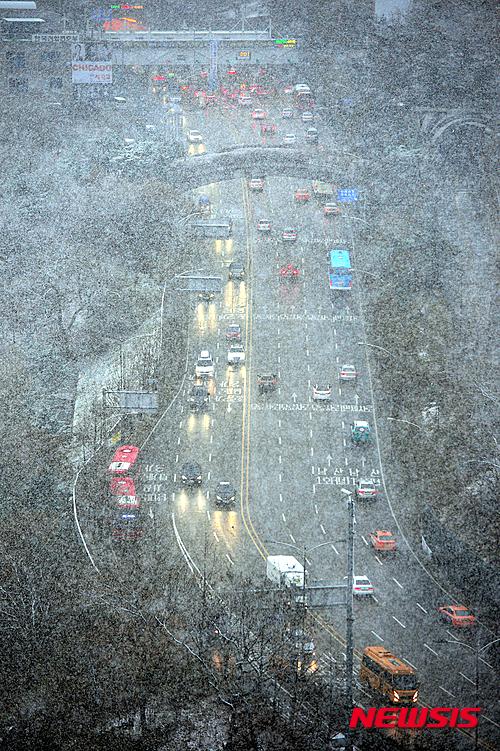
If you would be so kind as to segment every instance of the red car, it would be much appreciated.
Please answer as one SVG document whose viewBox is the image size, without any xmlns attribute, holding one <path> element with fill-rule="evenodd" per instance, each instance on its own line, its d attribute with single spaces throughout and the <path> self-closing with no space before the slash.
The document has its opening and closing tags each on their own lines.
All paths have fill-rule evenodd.
<svg viewBox="0 0 500 751">
<path fill-rule="evenodd" d="M 294 195 L 295 201 L 300 202 L 306 202 L 310 200 L 310 192 L 305 188 L 303 189 L 298 189 L 296 190 Z"/>
<path fill-rule="evenodd" d="M 261 135 L 268 134 L 274 135 L 276 132 L 277 128 L 275 124 L 273 123 L 262 123 L 260 127 L 260 129 Z"/>
<path fill-rule="evenodd" d="M 293 85 L 286 85 L 283 89 L 283 93 L 286 94 L 292 94 L 294 89 Z"/>
<path fill-rule="evenodd" d="M 260 232 L 270 232 L 271 230 L 271 224 L 270 220 L 262 219 L 258 221 L 257 226 L 257 230 Z"/>
<path fill-rule="evenodd" d="M 286 241 L 291 241 L 293 242 L 297 240 L 297 230 L 293 228 L 285 228 L 282 233 L 282 239 Z"/>
<path fill-rule="evenodd" d="M 126 474 L 134 465 L 138 457 L 139 451 L 138 447 L 131 445 L 125 445 L 120 447 L 116 450 L 108 469 L 109 472 L 115 474 Z"/>
<path fill-rule="evenodd" d="M 300 270 L 292 264 L 290 263 L 285 265 L 280 268 L 279 273 L 280 278 L 286 278 L 297 279 L 300 275 Z"/>
<path fill-rule="evenodd" d="M 474 626 L 476 622 L 475 616 L 464 606 L 460 605 L 447 605 L 437 608 L 441 619 L 452 626 L 461 628 Z"/>
<path fill-rule="evenodd" d="M 226 329 L 226 340 L 231 341 L 241 341 L 242 335 L 241 328 L 239 324 L 229 324 Z"/>
<path fill-rule="evenodd" d="M 252 112 L 252 119 L 255 120 L 263 120 L 267 118 L 267 112 L 262 109 L 257 109 Z"/>
<path fill-rule="evenodd" d="M 379 552 L 394 552 L 397 548 L 397 543 L 392 532 L 385 530 L 377 530 L 369 534 L 371 544 L 374 549 Z"/>
<path fill-rule="evenodd" d="M 341 213 L 341 209 L 339 207 L 332 203 L 326 203 L 323 208 L 323 212 L 325 216 L 333 215 L 334 216 L 338 215 Z"/>
</svg>

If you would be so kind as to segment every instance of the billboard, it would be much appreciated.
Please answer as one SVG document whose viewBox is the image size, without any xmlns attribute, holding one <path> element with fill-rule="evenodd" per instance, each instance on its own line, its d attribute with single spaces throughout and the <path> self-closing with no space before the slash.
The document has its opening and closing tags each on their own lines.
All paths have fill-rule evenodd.
<svg viewBox="0 0 500 751">
<path fill-rule="evenodd" d="M 72 73 L 72 82 L 75 84 L 100 84 L 98 83 L 108 84 L 112 84 L 112 63 L 100 61 L 74 61 L 71 63 Z"/>
</svg>

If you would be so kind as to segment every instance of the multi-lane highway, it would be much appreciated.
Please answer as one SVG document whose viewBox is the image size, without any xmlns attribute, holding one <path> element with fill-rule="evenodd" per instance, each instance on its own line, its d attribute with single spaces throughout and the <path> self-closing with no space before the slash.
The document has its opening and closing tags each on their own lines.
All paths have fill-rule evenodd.
<svg viewBox="0 0 500 751">
<path fill-rule="evenodd" d="M 295 188 L 311 186 L 312 176 L 292 178 L 267 175 L 263 192 L 252 192 L 243 178 L 200 187 L 199 192 L 209 195 L 215 216 L 232 218 L 235 227 L 231 240 L 199 240 L 200 268 L 224 276 L 224 292 L 209 304 L 193 300 L 189 334 L 189 369 L 180 394 L 144 451 L 149 481 L 143 483 L 142 496 L 161 523 L 172 528 L 189 565 L 203 570 L 209 548 L 212 585 L 225 588 L 228 570 L 238 577 L 250 576 L 257 586 L 266 587 L 265 557 L 282 552 L 300 557 L 305 547 L 309 579 L 343 583 L 346 571 L 347 508 L 342 488 L 353 491 L 358 478 L 371 479 L 380 491 L 374 501 L 357 500 L 354 549 L 355 573 L 367 575 L 374 586 L 374 597 L 355 602 L 355 672 L 364 646 L 382 644 L 417 669 L 421 684 L 420 703 L 430 706 L 476 706 L 476 679 L 479 685 L 479 704 L 483 709 L 479 732 L 479 746 L 494 749 L 499 741 L 500 719 L 495 715 L 496 673 L 487 648 L 476 658 L 474 649 L 492 642 L 496 635 L 484 626 L 458 631 L 437 620 L 437 607 L 454 601 L 454 594 L 433 578 L 407 542 L 407 530 L 398 523 L 397 505 L 415 502 L 410 490 L 406 499 L 393 499 L 378 447 L 384 437 L 373 408 L 373 383 L 359 302 L 363 279 L 354 273 L 353 289 L 330 296 L 327 253 L 333 242 L 343 242 L 357 259 L 356 227 L 345 210 L 339 217 L 325 217 L 314 197 L 303 205 L 293 201 Z M 251 118 L 252 108 L 220 106 L 184 115 L 184 126 L 203 133 L 203 146 L 189 145 L 188 155 L 236 144 L 262 144 L 259 127 Z M 340 607 L 309 613 L 308 618 L 317 646 L 318 676 L 345 660 L 345 610 Z M 209 349 L 215 358 L 215 380 L 210 384 L 211 400 L 206 413 L 191 413 L 187 401 L 197 356 L 201 349 Z M 318 121 L 320 144 L 304 146 L 305 128 L 297 112 L 292 120 L 281 120 L 282 101 L 260 101 L 278 127 L 277 143 L 285 133 L 296 133 L 298 146 L 315 152 L 333 145 L 333 135 Z M 225 328 L 230 323 L 240 323 L 246 356 L 245 366 L 228 367 Z M 376 529 L 391 529 L 398 541 L 397 554 L 383 559 L 369 544 L 369 533 Z M 197 490 L 182 489 L 179 469 L 187 459 L 201 464 L 204 484 Z M 368 419 L 374 436 L 371 445 L 354 447 L 350 439 L 350 423 L 355 419 Z M 237 490 L 236 504 L 229 510 L 216 507 L 213 491 L 220 480 L 229 480 Z M 278 374 L 279 384 L 275 393 L 258 395 L 257 373 L 270 371 Z M 247 272 L 244 281 L 228 281 L 227 267 L 233 259 L 243 260 Z M 360 373 L 356 383 L 340 383 L 337 375 L 343 363 L 354 363 Z M 332 384 L 332 402 L 313 402 L 312 387 L 314 383 Z M 279 278 L 279 267 L 290 261 L 302 271 L 298 282 Z M 474 735 L 456 731 L 456 748 L 471 748 Z M 283 242 L 280 231 L 288 225 L 298 229 L 297 243 Z M 257 220 L 268 217 L 273 225 L 270 236 L 257 232 Z M 355 698 L 364 707 L 374 703 L 358 683 Z M 162 436 L 176 448 L 167 454 Z M 289 160 L 294 160 L 294 146 L 289 147 Z"/>
</svg>

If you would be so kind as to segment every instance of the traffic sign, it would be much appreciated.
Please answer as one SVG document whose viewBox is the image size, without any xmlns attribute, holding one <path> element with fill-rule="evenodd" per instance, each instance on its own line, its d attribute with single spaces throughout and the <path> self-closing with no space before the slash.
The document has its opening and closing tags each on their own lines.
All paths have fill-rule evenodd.
<svg viewBox="0 0 500 751">
<path fill-rule="evenodd" d="M 356 202 L 359 198 L 359 193 L 357 189 L 351 188 L 346 188 L 344 189 L 337 189 L 337 201 L 342 202 Z"/>
</svg>

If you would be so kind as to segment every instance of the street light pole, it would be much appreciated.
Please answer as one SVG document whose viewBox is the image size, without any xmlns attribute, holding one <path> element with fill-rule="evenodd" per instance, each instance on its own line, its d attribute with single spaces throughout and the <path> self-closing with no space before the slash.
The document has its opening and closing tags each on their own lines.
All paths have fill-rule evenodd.
<svg viewBox="0 0 500 751">
<path fill-rule="evenodd" d="M 344 488 L 340 491 L 347 495 L 348 519 L 347 573 L 346 626 L 346 704 L 349 718 L 353 707 L 353 653 L 354 649 L 353 630 L 354 617 L 353 616 L 353 580 L 354 576 L 353 572 L 354 564 L 354 503 L 351 491 Z M 346 749 L 352 749 L 352 744 L 350 730 L 346 729 Z"/>
</svg>

